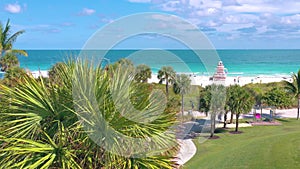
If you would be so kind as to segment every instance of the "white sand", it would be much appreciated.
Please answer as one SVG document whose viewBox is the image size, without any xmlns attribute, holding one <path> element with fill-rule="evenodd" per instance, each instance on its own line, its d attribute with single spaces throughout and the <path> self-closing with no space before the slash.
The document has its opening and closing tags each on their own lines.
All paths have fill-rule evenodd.
<svg viewBox="0 0 300 169">
<path fill-rule="evenodd" d="M 238 76 L 234 77 L 230 76 L 231 77 L 226 77 L 225 83 L 225 87 L 226 86 L 237 84 L 242 86 L 246 84 L 253 83 L 262 83 L 279 82 L 283 80 L 285 80 L 291 82 L 292 82 L 292 78 L 287 76 L 264 76 L 250 77 Z M 209 76 L 198 76 L 191 74 L 189 74 L 191 78 L 192 82 L 192 85 L 197 85 L 205 87 L 213 83 L 213 81 L 209 80 Z M 44 77 L 48 77 L 48 71 L 44 70 L 40 71 L 33 71 L 31 72 L 34 78 L 35 77 L 36 78 L 40 76 Z M 150 83 L 158 83 L 159 81 L 156 74 L 152 74 L 151 80 L 150 78 L 148 81 Z"/>
<path fill-rule="evenodd" d="M 251 83 L 262 83 L 279 82 L 284 80 L 287 81 L 292 82 L 292 78 L 291 77 L 283 76 L 265 76 L 249 77 L 239 76 L 233 77 L 229 76 L 231 77 L 226 77 L 225 83 L 225 87 L 226 86 L 237 84 L 242 86 Z M 209 80 L 209 77 L 207 76 L 200 76 L 190 75 L 192 81 L 192 85 L 199 85 L 204 87 L 213 83 L 213 81 Z M 151 79 L 148 80 L 149 83 L 157 83 L 160 81 L 157 79 L 157 75 L 153 74 Z"/>
<path fill-rule="evenodd" d="M 41 71 L 31 71 L 31 73 L 34 78 L 38 78 L 40 76 L 45 77 L 49 77 L 48 72 L 48 71 L 43 70 Z"/>
</svg>

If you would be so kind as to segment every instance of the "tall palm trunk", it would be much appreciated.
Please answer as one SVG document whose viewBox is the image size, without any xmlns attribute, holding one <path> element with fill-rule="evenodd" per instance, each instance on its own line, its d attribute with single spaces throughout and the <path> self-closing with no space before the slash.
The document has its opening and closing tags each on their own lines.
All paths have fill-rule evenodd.
<svg viewBox="0 0 300 169">
<path fill-rule="evenodd" d="M 234 123 L 233 122 L 233 114 L 235 113 L 231 112 L 230 124 Z"/>
<path fill-rule="evenodd" d="M 262 115 L 263 113 L 262 112 L 263 108 L 261 106 L 261 111 L 260 115 L 261 114 L 260 119 L 262 122 Z"/>
<path fill-rule="evenodd" d="M 239 118 L 239 114 L 237 112 L 236 117 L 236 125 L 235 132 L 238 132 Z"/>
<path fill-rule="evenodd" d="M 168 80 L 169 80 L 167 75 L 166 78 L 166 94 L 168 98 Z"/>
<path fill-rule="evenodd" d="M 215 126 L 215 117 L 216 117 L 215 113 L 211 113 L 211 132 L 210 137 L 213 137 L 214 136 Z"/>
<path fill-rule="evenodd" d="M 227 116 L 228 112 L 225 112 L 224 115 L 224 124 L 223 128 L 226 128 L 226 124 L 228 123 L 226 123 L 227 119 Z"/>
</svg>

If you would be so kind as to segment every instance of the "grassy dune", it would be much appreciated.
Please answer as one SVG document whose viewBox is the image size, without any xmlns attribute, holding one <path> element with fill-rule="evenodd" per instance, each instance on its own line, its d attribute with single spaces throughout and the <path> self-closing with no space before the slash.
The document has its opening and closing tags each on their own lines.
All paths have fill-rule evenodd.
<svg viewBox="0 0 300 169">
<path fill-rule="evenodd" d="M 248 128 L 241 128 L 242 134 L 231 134 L 227 131 L 222 131 L 217 134 L 221 138 L 214 140 L 208 140 L 201 145 L 196 138 L 194 141 L 197 147 L 197 154 L 182 168 L 187 169 L 209 168 L 214 169 L 218 168 L 227 169 L 237 169 L 241 168 L 258 169 L 278 168 L 282 169 L 286 168 L 293 169 L 300 168 L 300 122 L 293 119 L 281 120 L 282 124 L 281 126 L 259 126 Z"/>
</svg>

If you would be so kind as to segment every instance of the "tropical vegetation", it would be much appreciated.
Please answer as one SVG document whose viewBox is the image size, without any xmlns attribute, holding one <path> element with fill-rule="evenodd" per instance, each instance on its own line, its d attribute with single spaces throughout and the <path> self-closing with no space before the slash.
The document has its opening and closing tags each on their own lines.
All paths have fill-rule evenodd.
<svg viewBox="0 0 300 169">
<path fill-rule="evenodd" d="M 217 115 L 223 113 L 226 100 L 226 90 L 225 86 L 221 85 L 212 84 L 210 90 L 211 99 L 209 107 L 210 107 L 210 112 L 211 128 L 210 133 L 211 131 L 210 137 L 214 137 L 215 128 L 216 124 L 216 119 Z"/>
<path fill-rule="evenodd" d="M 231 90 L 231 96 L 229 99 L 232 104 L 229 106 L 230 108 L 231 113 L 236 115 L 236 125 L 235 132 L 238 132 L 239 120 L 239 118 L 241 114 L 245 114 L 250 112 L 255 103 L 255 101 L 254 99 L 246 89 L 240 86 L 236 85 L 234 85 Z"/>
<path fill-rule="evenodd" d="M 134 78 L 137 82 L 140 82 L 147 83 L 149 78 L 151 78 L 151 74 L 152 74 L 151 68 L 147 65 L 143 64 L 139 65 L 138 65 L 135 70 L 136 70 Z"/>
<path fill-rule="evenodd" d="M 2 82 L 4 84 L 7 86 L 12 87 L 14 87 L 21 83 L 23 81 L 23 77 L 26 76 L 27 76 L 27 72 L 22 68 L 18 67 L 13 67 L 9 69 L 8 69 L 4 76 L 4 78 Z"/>
<path fill-rule="evenodd" d="M 6 71 L 10 68 L 19 64 L 19 62 L 16 55 L 18 54 L 21 55 L 26 56 L 28 55 L 26 51 L 25 50 L 15 49 L 13 47 L 14 42 L 16 41 L 19 36 L 25 32 L 24 30 L 17 31 L 17 32 L 11 35 L 11 31 L 10 20 L 8 20 L 5 26 L 1 23 L 0 24 L 0 57 L 1 71 Z"/>
<path fill-rule="evenodd" d="M 269 91 L 265 93 L 265 94 L 262 98 L 264 103 L 268 106 L 274 106 L 276 108 L 288 108 L 290 107 L 292 103 L 292 99 L 288 93 L 283 89 L 285 88 L 274 88 Z"/>
<path fill-rule="evenodd" d="M 172 160 L 178 149 L 174 133 L 170 131 L 163 133 L 176 123 L 176 112 L 165 112 L 161 110 L 160 104 L 164 100 L 154 101 L 151 96 L 165 98 L 157 92 L 146 97 L 150 91 L 145 91 L 140 97 L 145 99 L 135 104 L 119 104 L 126 102 L 130 103 L 131 96 L 140 88 L 131 82 L 130 73 L 121 65 L 107 71 L 84 61 L 77 63 L 71 61 L 55 67 L 56 79 L 60 79 L 58 85 L 53 81 L 46 82 L 42 78 L 36 79 L 27 75 L 23 76 L 19 84 L 13 88 L 2 84 L 0 92 L 1 96 L 0 101 L 1 108 L 0 125 L 0 140 L 1 144 L 0 161 L 1 168 L 122 168 L 174 168 L 176 163 Z M 144 142 L 131 141 L 125 138 L 138 138 Z M 117 139 L 113 136 L 119 137 L 123 135 L 127 137 Z M 102 125 L 106 123 L 110 125 Z M 109 131 L 117 131 L 112 133 Z"/>
<path fill-rule="evenodd" d="M 184 117 L 184 98 L 193 87 L 189 76 L 184 74 L 177 75 L 173 68 L 169 66 L 163 66 L 158 72 L 159 85 L 146 83 L 151 76 L 151 68 L 144 64 L 135 67 L 131 60 L 123 58 L 112 64 L 108 63 L 105 68 L 86 59 L 76 61 L 71 59 L 63 63 L 56 63 L 49 71 L 49 78 L 40 77 L 36 79 L 19 66 L 18 55 L 28 56 L 25 50 L 14 49 L 13 45 L 19 35 L 24 34 L 24 29 L 11 35 L 9 19 L 4 27 L 0 23 L 0 60 L 1 70 L 6 72 L 4 78 L 0 84 L 0 168 L 138 168 L 169 169 L 178 167 L 174 159 L 179 150 L 179 144 L 176 139 L 177 116 L 180 109 Z M 280 120 L 284 126 L 262 127 L 258 130 L 252 129 L 245 129 L 246 133 L 235 138 L 225 129 L 221 130 L 223 138 L 216 141 L 204 144 L 204 149 L 197 144 L 199 150 L 195 156 L 201 156 L 199 165 L 198 159 L 194 159 L 186 165 L 192 168 L 202 166 L 212 168 L 228 167 L 233 168 L 258 168 L 262 165 L 276 163 L 270 168 L 300 168 L 297 160 L 300 155 L 295 145 L 299 145 L 297 123 L 292 120 Z M 297 98 L 297 120 L 299 119 L 300 99 L 300 69 L 297 74 L 293 74 L 293 82 L 270 83 L 265 85 L 251 84 L 242 87 L 237 85 L 227 87 L 214 84 L 200 89 L 197 109 L 210 115 L 210 137 L 214 137 L 217 115 L 224 114 L 224 129 L 227 123 L 227 114 L 231 111 L 231 124 L 235 114 L 236 118 L 235 133 L 238 133 L 240 115 L 250 112 L 253 107 L 274 106 L 278 108 L 287 108 L 294 105 L 293 98 Z M 256 152 L 263 161 L 245 165 L 245 159 L 257 160 L 252 154 Z M 229 151 L 231 160 L 227 157 L 228 151 L 223 151 L 233 144 L 235 148 Z M 208 149 L 221 153 L 221 157 L 206 151 Z M 159 91 L 165 87 L 166 95 Z M 279 159 L 284 153 L 285 159 Z M 270 156 L 276 160 L 264 158 Z M 206 164 L 216 159 L 214 163 Z M 281 141 L 288 144 L 282 145 Z M 173 90 L 169 91 L 171 85 Z"/>
<path fill-rule="evenodd" d="M 300 102 L 300 69 L 297 74 L 293 74 L 293 82 L 289 82 L 285 81 L 286 87 L 287 90 L 292 93 L 297 100 L 297 120 L 299 120 Z"/>
<path fill-rule="evenodd" d="M 170 82 L 172 84 L 174 81 L 176 73 L 172 67 L 170 66 L 163 66 L 158 72 L 157 78 L 159 79 L 159 83 L 163 83 L 165 81 L 166 85 L 165 83 L 165 88 L 167 96 L 169 95 L 169 89 L 168 91 L 169 85 Z"/>
<path fill-rule="evenodd" d="M 188 75 L 182 74 L 178 75 L 177 74 L 173 85 L 173 89 L 175 93 L 176 94 L 180 94 L 181 96 L 181 109 L 182 115 L 183 117 L 184 111 L 184 95 L 188 93 L 191 87 L 191 80 Z"/>
</svg>

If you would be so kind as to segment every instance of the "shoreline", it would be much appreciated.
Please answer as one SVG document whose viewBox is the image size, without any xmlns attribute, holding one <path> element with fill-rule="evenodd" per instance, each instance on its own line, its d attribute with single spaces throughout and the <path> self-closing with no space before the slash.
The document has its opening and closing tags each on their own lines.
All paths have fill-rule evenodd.
<svg viewBox="0 0 300 169">
<path fill-rule="evenodd" d="M 280 76 L 276 75 L 272 76 L 259 75 L 255 77 L 253 76 L 227 76 L 225 82 L 224 81 L 225 86 L 233 85 L 237 84 L 243 86 L 247 84 L 254 83 L 252 84 L 259 83 L 264 83 L 279 82 L 284 80 L 290 82 L 292 82 L 292 77 L 290 76 Z M 213 83 L 213 82 L 214 81 L 210 80 L 210 76 L 204 75 L 196 75 L 192 73 L 183 73 L 190 75 L 190 77 L 192 81 L 192 85 L 196 85 L 204 87 L 209 85 Z M 40 75 L 43 77 L 49 77 L 48 74 L 48 70 L 41 70 L 39 71 L 30 71 L 33 77 L 37 79 Z M 148 79 L 148 83 L 158 83 L 159 81 L 157 78 L 157 74 L 152 74 L 150 79 Z"/>
<path fill-rule="evenodd" d="M 261 83 L 265 83 L 278 82 L 285 81 L 292 82 L 292 77 L 282 76 L 266 76 L 260 75 L 255 77 L 247 76 L 227 76 L 225 82 L 222 83 L 226 85 L 224 86 L 228 86 L 237 84 L 243 86 L 247 84 L 253 83 L 254 84 Z M 210 76 L 202 76 L 194 75 L 194 76 L 190 74 L 190 77 L 192 81 L 192 85 L 196 85 L 204 87 L 212 84 L 213 82 L 214 81 L 210 80 Z M 158 83 L 159 81 L 156 74 L 152 74 L 151 80 L 150 78 L 148 81 L 148 83 Z"/>
</svg>

